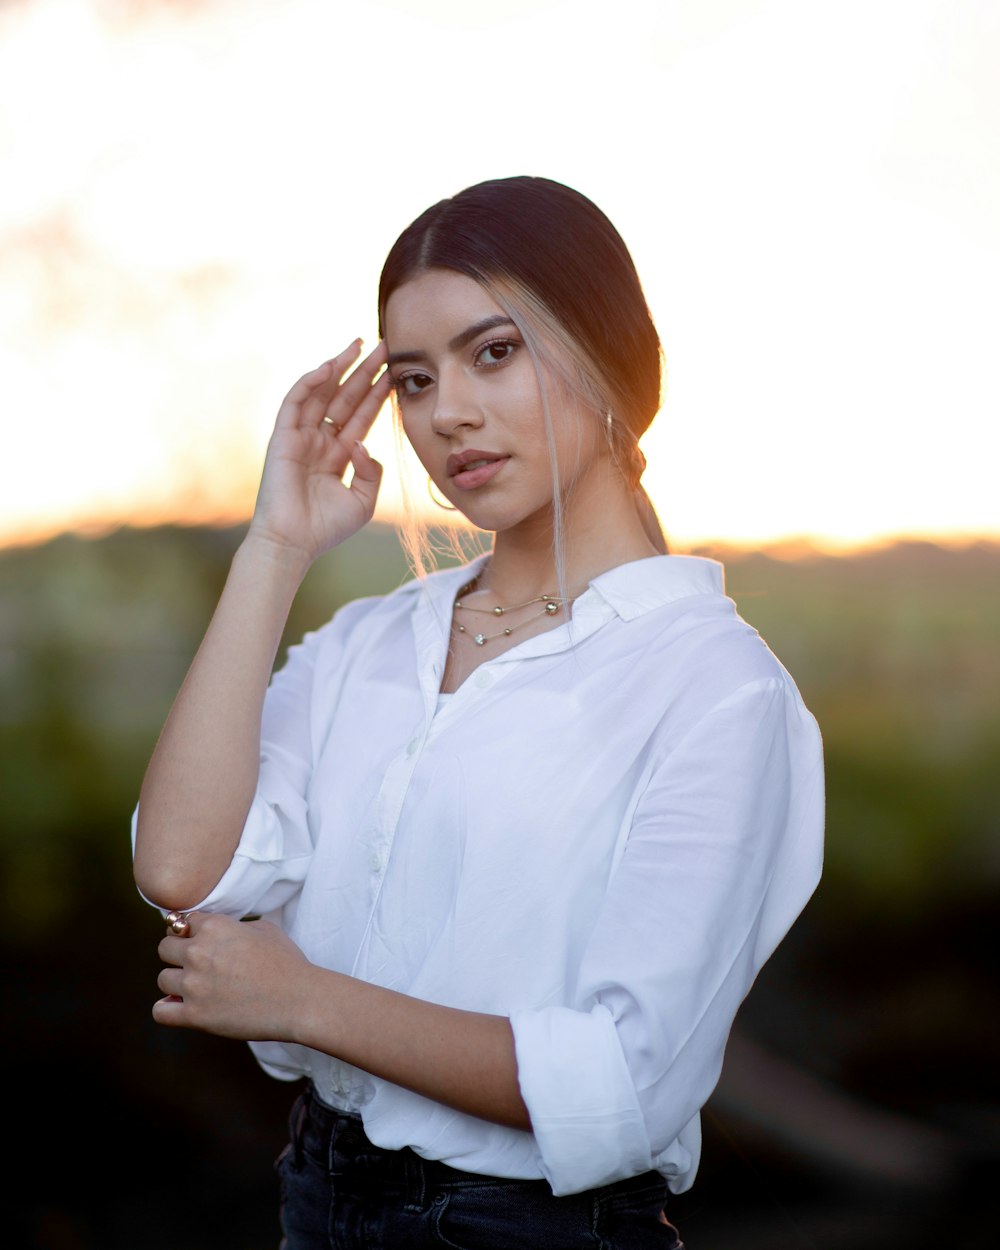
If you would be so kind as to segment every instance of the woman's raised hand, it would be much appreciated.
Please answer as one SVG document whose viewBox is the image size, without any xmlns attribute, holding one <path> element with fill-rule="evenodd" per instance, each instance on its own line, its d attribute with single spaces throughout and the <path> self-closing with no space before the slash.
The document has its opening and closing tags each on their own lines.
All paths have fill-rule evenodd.
<svg viewBox="0 0 1000 1250">
<path fill-rule="evenodd" d="M 388 357 L 382 342 L 344 378 L 351 365 L 358 361 L 362 342 L 358 339 L 345 350 L 298 380 L 282 401 L 267 452 L 249 536 L 285 548 L 312 561 L 362 528 L 372 518 L 383 467 L 370 457 L 362 442 L 391 390 L 387 373 L 378 376 Z M 343 480 L 349 465 L 354 469 L 349 487 Z"/>
</svg>

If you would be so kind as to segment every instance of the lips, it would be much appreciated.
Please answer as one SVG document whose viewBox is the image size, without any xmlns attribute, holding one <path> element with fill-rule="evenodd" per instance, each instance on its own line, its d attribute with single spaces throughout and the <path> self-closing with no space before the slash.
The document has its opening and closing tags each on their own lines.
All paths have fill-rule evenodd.
<svg viewBox="0 0 1000 1250">
<path fill-rule="evenodd" d="M 456 486 L 464 490 L 479 487 L 494 477 L 508 460 L 509 456 L 477 449 L 469 449 L 449 456 L 446 465 L 446 472 Z"/>
</svg>

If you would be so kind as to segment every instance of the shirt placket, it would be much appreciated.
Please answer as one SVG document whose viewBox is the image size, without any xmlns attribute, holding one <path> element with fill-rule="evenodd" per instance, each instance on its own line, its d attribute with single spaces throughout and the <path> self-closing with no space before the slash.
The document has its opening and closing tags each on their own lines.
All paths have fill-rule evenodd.
<svg viewBox="0 0 1000 1250">
<path fill-rule="evenodd" d="M 415 727 L 401 754 L 395 757 L 386 767 L 375 805 L 376 823 L 369 858 L 369 903 L 367 920 L 351 975 L 365 977 L 372 925 L 390 862 L 394 842 L 407 793 L 432 729 L 437 696 L 443 671 L 447 642 L 428 604 L 420 603 L 415 610 L 414 627 L 419 682 L 424 706 L 422 723 Z"/>
</svg>

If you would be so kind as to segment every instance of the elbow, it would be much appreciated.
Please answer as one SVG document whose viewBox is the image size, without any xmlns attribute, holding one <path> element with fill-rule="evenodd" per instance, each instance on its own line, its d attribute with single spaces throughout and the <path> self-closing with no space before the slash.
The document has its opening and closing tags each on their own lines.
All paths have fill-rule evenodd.
<svg viewBox="0 0 1000 1250">
<path fill-rule="evenodd" d="M 176 819 L 164 825 L 151 810 L 143 813 L 141 802 L 134 815 L 133 850 L 133 878 L 139 892 L 148 902 L 165 911 L 191 910 L 210 894 L 224 874 L 232 857 L 219 847 L 205 846 L 203 838 L 192 840 L 178 836 Z"/>
<path fill-rule="evenodd" d="M 138 890 L 148 902 L 164 911 L 182 911 L 191 910 L 210 894 L 222 875 L 222 870 L 214 871 L 207 865 L 182 856 L 163 856 L 137 838 L 133 861 L 133 879 Z"/>
<path fill-rule="evenodd" d="M 192 910 L 195 905 L 211 891 L 211 885 L 207 889 L 182 871 L 174 872 L 159 867 L 142 864 L 137 856 L 134 867 L 133 876 L 137 889 L 148 902 L 164 911 L 181 911 Z"/>
</svg>

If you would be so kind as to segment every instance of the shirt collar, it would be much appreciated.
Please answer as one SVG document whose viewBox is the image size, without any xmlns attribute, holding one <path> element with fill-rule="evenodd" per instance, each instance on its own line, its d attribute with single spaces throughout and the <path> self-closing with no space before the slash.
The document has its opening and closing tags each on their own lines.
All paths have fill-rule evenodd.
<svg viewBox="0 0 1000 1250">
<path fill-rule="evenodd" d="M 589 590 L 599 596 L 624 620 L 632 620 L 653 609 L 690 596 L 724 594 L 723 566 L 717 561 L 702 557 L 679 555 L 662 555 L 630 562 L 609 570 L 592 579 Z"/>
<path fill-rule="evenodd" d="M 416 579 L 403 588 L 421 592 L 434 610 L 444 609 L 447 614 L 450 627 L 450 615 L 454 600 L 461 588 L 478 576 L 490 556 L 485 553 L 463 566 L 438 570 Z"/>
<path fill-rule="evenodd" d="M 578 605 L 593 594 L 598 595 L 622 620 L 631 620 L 665 604 L 695 595 L 724 594 L 723 564 L 710 558 L 681 555 L 663 555 L 629 562 L 606 571 L 592 579 L 588 588 L 577 601 Z M 432 573 L 417 582 L 427 596 L 435 613 L 450 624 L 450 611 L 458 590 L 479 573 L 488 559 L 484 554 L 465 566 Z"/>
<path fill-rule="evenodd" d="M 425 648 L 433 648 L 437 642 L 447 648 L 447 640 L 450 635 L 453 603 L 460 589 L 477 576 L 488 559 L 487 553 L 464 566 L 439 570 L 415 579 L 401 588 L 404 593 L 418 595 L 415 619 L 419 646 L 423 652 Z"/>
</svg>

